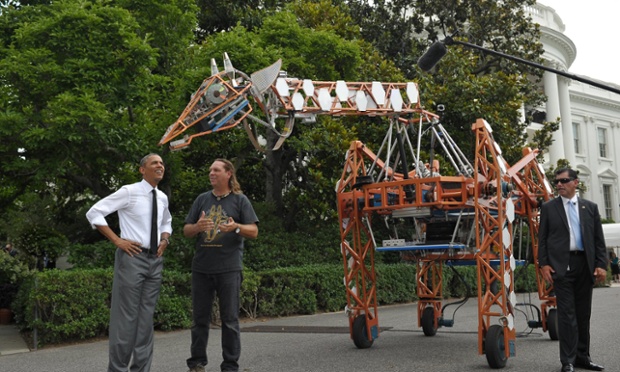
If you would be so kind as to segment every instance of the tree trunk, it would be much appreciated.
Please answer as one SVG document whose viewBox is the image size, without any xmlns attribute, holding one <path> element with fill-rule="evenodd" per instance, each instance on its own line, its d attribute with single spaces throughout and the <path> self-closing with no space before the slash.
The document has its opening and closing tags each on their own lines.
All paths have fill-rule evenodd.
<svg viewBox="0 0 620 372">
<path fill-rule="evenodd" d="M 284 150 L 281 148 L 275 151 L 271 150 L 277 141 L 279 137 L 274 133 L 270 131 L 266 133 L 267 139 L 267 149 L 265 152 L 265 157 L 264 164 L 266 176 L 265 183 L 265 201 L 274 204 L 277 210 L 282 211 L 284 206 L 282 197 L 283 185 L 283 178 L 285 171 L 286 164 L 283 158 L 284 156 Z"/>
</svg>

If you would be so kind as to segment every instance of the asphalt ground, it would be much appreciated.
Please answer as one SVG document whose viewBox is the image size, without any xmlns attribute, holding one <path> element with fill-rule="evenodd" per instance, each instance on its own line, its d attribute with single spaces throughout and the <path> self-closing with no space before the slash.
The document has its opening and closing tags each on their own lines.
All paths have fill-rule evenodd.
<svg viewBox="0 0 620 372">
<path fill-rule="evenodd" d="M 441 327 L 435 336 L 427 337 L 417 325 L 415 303 L 380 307 L 378 313 L 381 334 L 369 349 L 357 349 L 349 336 L 347 319 L 343 312 L 247 321 L 242 324 L 242 356 L 240 362 L 240 371 L 251 372 L 283 371 L 300 372 L 340 372 L 381 371 L 397 372 L 426 371 L 478 371 L 491 370 L 484 355 L 478 354 L 477 335 L 478 324 L 476 299 L 472 298 L 455 312 L 456 306 L 447 306 L 443 318 L 455 320 L 453 327 Z M 107 339 L 63 346 L 50 346 L 29 352 L 22 342 L 20 351 L 8 352 L 5 342 L 0 342 L 0 372 L 78 372 L 106 370 L 108 348 Z M 595 288 L 591 332 L 591 355 L 594 362 L 604 365 L 609 372 L 620 372 L 620 349 L 618 340 L 620 336 L 620 285 L 616 284 L 611 287 Z M 516 342 L 516 355 L 509 358 L 503 371 L 518 371 L 531 372 L 560 370 L 558 342 L 550 339 L 548 333 L 543 333 L 541 328 L 528 328 L 528 319 L 536 319 L 534 306 L 517 306 L 516 327 L 518 335 Z M 151 372 L 187 371 L 185 360 L 189 354 L 190 334 L 188 330 L 169 332 L 157 332 Z M 221 360 L 220 330 L 216 328 L 212 330 L 208 352 L 209 364 L 206 371 L 218 371 Z M 517 294 L 518 303 L 540 305 L 536 294 Z M 0 326 L 0 335 L 3 339 L 16 336 L 15 326 Z"/>
</svg>

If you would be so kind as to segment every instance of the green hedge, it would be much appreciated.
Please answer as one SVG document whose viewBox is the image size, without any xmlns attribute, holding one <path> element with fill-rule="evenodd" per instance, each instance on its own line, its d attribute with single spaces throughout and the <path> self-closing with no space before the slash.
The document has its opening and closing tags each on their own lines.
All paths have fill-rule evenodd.
<svg viewBox="0 0 620 372">
<path fill-rule="evenodd" d="M 156 307 L 154 317 L 154 325 L 156 329 L 166 331 L 176 329 L 183 329 L 191 327 L 191 273 L 181 273 L 169 270 L 164 270 L 161 291 Z"/>
<path fill-rule="evenodd" d="M 15 304 L 16 321 L 23 330 L 28 331 L 37 328 L 41 345 L 91 338 L 106 335 L 109 318 L 109 309 L 113 272 L 109 269 L 80 269 L 71 271 L 49 270 L 37 273 L 32 279 L 26 280 L 20 288 Z M 280 316 L 342 310 L 346 303 L 342 265 L 327 265 L 311 265 L 302 267 L 273 269 L 257 272 L 245 270 L 241 294 L 241 314 L 247 317 Z M 164 270 L 163 284 L 154 319 L 155 328 L 163 331 L 191 327 L 191 273 Z M 408 263 L 376 265 L 377 297 L 379 305 L 416 301 L 416 266 Z M 456 267 L 457 276 L 448 268 L 444 269 L 444 297 L 463 297 L 467 293 L 458 276 L 465 278 L 472 290 L 476 296 L 476 267 Z M 527 267 L 525 275 L 519 275 L 516 283 L 517 291 L 530 291 L 535 287 L 533 267 Z M 38 315 L 35 319 L 35 304 Z"/>
<path fill-rule="evenodd" d="M 72 271 L 50 270 L 39 272 L 31 279 L 23 283 L 19 291 L 14 310 L 16 320 L 22 328 L 31 329 L 37 328 L 40 341 L 44 343 L 54 343 L 69 340 L 90 338 L 105 334 L 109 318 L 109 294 L 111 293 L 112 271 L 97 269 L 95 270 L 78 270 Z"/>
<path fill-rule="evenodd" d="M 40 342 L 43 344 L 85 339 L 105 335 L 107 332 L 112 285 L 113 271 L 108 269 L 67 270 L 48 270 L 38 273 L 31 279 L 23 283 L 19 290 L 14 309 L 16 322 L 20 325 L 21 329 L 27 331 L 37 328 Z M 191 287 L 190 274 L 164 271 L 163 283 L 154 318 L 155 328 L 162 330 L 168 330 L 191 327 Z"/>
<path fill-rule="evenodd" d="M 312 314 L 318 311 L 335 311 L 343 309 L 346 302 L 345 293 L 343 285 L 343 276 L 342 265 L 310 265 L 305 267 L 275 269 L 259 272 L 260 284 L 257 307 L 259 316 L 283 316 L 295 314 Z"/>
</svg>

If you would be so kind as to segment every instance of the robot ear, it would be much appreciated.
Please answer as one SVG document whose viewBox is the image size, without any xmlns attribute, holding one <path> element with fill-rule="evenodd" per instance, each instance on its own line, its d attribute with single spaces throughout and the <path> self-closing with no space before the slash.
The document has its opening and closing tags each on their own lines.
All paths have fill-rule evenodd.
<svg viewBox="0 0 620 372">
<path fill-rule="evenodd" d="M 252 83 L 251 89 L 254 97 L 262 102 L 263 100 L 262 96 L 271 86 L 275 84 L 276 80 L 279 76 L 282 65 L 282 60 L 278 59 L 275 63 L 267 67 L 255 72 L 250 75 L 250 80 Z"/>
</svg>

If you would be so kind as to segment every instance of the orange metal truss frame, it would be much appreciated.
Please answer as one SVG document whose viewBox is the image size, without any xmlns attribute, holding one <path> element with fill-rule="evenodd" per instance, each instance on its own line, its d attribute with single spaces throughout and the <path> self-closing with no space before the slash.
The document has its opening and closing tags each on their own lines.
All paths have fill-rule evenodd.
<svg viewBox="0 0 620 372">
<path fill-rule="evenodd" d="M 449 252 L 430 252 L 416 257 L 417 265 L 418 325 L 421 325 L 421 315 L 427 306 L 433 307 L 435 327 L 441 314 L 443 280 L 442 275 L 443 262 L 447 260 L 472 260 L 476 262 L 478 282 L 478 351 L 483 355 L 486 333 L 492 324 L 502 324 L 506 357 L 514 355 L 516 334 L 510 319 L 514 317 L 514 284 L 512 240 L 512 223 L 506 213 L 507 208 L 513 209 L 515 215 L 528 220 L 535 258 L 537 254 L 538 208 L 540 201 L 551 199 L 550 189 L 544 187 L 545 177 L 536 160 L 536 151 L 525 149 L 523 158 L 510 169 L 499 153 L 487 123 L 480 118 L 471 126 L 476 136 L 475 178 L 441 176 L 418 179 L 413 173 L 407 176 L 394 172 L 387 172 L 392 180 L 358 185 L 358 180 L 368 176 L 365 161 L 384 165 L 376 156 L 359 141 L 352 142 L 347 154 L 342 175 L 337 187 L 337 193 L 344 275 L 351 336 L 353 338 L 353 322 L 356 317 L 365 315 L 367 337 L 371 341 L 378 328 L 378 311 L 373 239 L 370 218 L 371 213 L 388 214 L 398 209 L 431 207 L 436 209 L 455 210 L 474 207 L 475 213 L 476 243 L 475 252 L 465 252 L 455 255 Z M 550 288 L 545 286 L 541 276 L 537 275 L 539 294 L 543 303 L 543 326 L 546 327 L 546 308 L 555 305 Z M 507 199 L 501 191 L 506 184 L 513 184 L 516 188 Z M 503 283 L 503 288 L 495 293 L 491 289 L 494 282 Z M 489 197 L 489 190 L 496 190 L 493 197 Z"/>
</svg>

